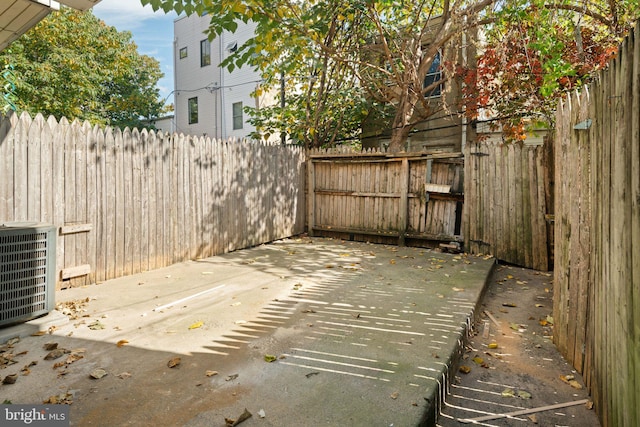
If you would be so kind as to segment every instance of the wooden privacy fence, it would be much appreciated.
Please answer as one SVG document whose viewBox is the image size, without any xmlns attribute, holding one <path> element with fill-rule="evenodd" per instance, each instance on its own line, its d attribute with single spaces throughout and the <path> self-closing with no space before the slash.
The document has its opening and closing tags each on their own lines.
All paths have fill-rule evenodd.
<svg viewBox="0 0 640 427">
<path fill-rule="evenodd" d="M 209 139 L 134 130 L 102 129 L 85 123 L 35 116 L 11 114 L 0 121 L 0 223 L 16 221 L 34 221 L 54 224 L 60 231 L 57 254 L 59 287 L 73 286 L 108 279 L 165 266 L 185 260 L 200 258 L 251 246 L 304 232 L 304 153 L 301 148 L 252 142 L 223 142 Z"/>
<path fill-rule="evenodd" d="M 308 153 L 308 229 L 311 234 L 336 233 L 360 240 L 385 241 L 390 240 L 405 244 L 406 240 L 435 241 L 461 241 L 463 162 L 460 153 L 442 153 L 438 154 L 416 153 L 390 154 L 381 151 L 357 152 L 341 150 L 319 150 Z"/>
<path fill-rule="evenodd" d="M 554 276 L 554 341 L 563 354 L 583 376 L 593 398 L 602 426 L 640 426 L 640 72 L 640 26 L 636 25 L 631 35 L 624 41 L 616 58 L 589 89 L 572 96 L 560 105 L 557 113 L 556 154 L 556 266 Z"/>
<path fill-rule="evenodd" d="M 528 146 L 521 143 L 501 144 L 481 141 L 466 145 L 464 150 L 465 158 L 465 247 L 472 253 L 490 254 L 503 261 L 534 269 L 545 271 L 549 269 L 549 233 L 547 219 L 549 203 L 549 185 L 548 172 L 544 146 Z"/>
</svg>

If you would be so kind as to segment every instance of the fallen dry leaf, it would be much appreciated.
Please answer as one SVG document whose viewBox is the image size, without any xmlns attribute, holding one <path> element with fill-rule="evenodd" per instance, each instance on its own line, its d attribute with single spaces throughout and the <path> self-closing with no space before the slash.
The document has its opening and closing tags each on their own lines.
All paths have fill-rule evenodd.
<svg viewBox="0 0 640 427">
<path fill-rule="evenodd" d="M 95 321 L 88 325 L 88 328 L 92 330 L 100 330 L 105 329 L 105 325 L 103 324 L 98 320 Z"/>
<path fill-rule="evenodd" d="M 46 351 L 52 351 L 58 348 L 58 343 L 54 342 L 48 342 L 50 343 L 46 343 L 43 345 L 43 349 Z"/>
<path fill-rule="evenodd" d="M 18 376 L 17 374 L 12 374 L 7 376 L 3 379 L 2 384 L 8 385 L 16 383 Z"/>
<path fill-rule="evenodd" d="M 529 399 L 533 396 L 531 394 L 525 391 L 521 390 L 520 389 L 517 393 L 517 396 L 522 399 Z"/>
<path fill-rule="evenodd" d="M 100 379 L 104 377 L 109 374 L 105 370 L 101 368 L 96 368 L 98 369 L 94 369 L 90 374 L 90 377 L 94 379 Z"/>
<path fill-rule="evenodd" d="M 122 373 L 117 375 L 118 378 L 123 379 L 131 378 L 132 374 L 128 372 L 122 372 Z"/>
<path fill-rule="evenodd" d="M 510 325 L 510 329 L 521 332 L 524 332 L 527 326 L 522 324 L 512 323 Z"/>
<path fill-rule="evenodd" d="M 467 366 L 462 365 L 461 367 L 460 365 L 459 371 L 465 374 L 467 374 L 471 372 L 471 368 Z"/>
<path fill-rule="evenodd" d="M 188 327 L 189 330 L 201 328 L 204 324 L 204 322 L 203 321 L 199 321 L 192 324 Z"/>
<path fill-rule="evenodd" d="M 83 358 L 84 357 L 82 354 L 76 353 L 71 353 L 67 358 L 65 362 L 67 365 L 79 360 Z"/>
<path fill-rule="evenodd" d="M 575 389 L 577 389 L 579 390 L 583 388 L 581 384 L 578 381 L 574 380 L 570 380 L 569 383 L 569 385 Z"/>
<path fill-rule="evenodd" d="M 515 391 L 512 389 L 507 388 L 501 392 L 501 396 L 504 397 L 515 397 Z"/>
<path fill-rule="evenodd" d="M 205 374 L 207 377 L 211 377 L 217 375 L 218 375 L 219 372 L 217 371 L 211 370 L 207 370 Z"/>
<path fill-rule="evenodd" d="M 63 394 L 50 396 L 50 397 L 43 401 L 43 404 L 65 404 L 69 405 L 73 403 L 73 395 L 70 393 L 61 393 Z"/>
<path fill-rule="evenodd" d="M 252 414 L 245 408 L 242 414 L 236 419 L 225 418 L 225 420 L 226 426 L 230 427 L 234 427 L 252 417 Z"/>
<path fill-rule="evenodd" d="M 127 340 L 121 340 L 116 343 L 116 344 L 118 348 L 120 348 L 129 343 L 129 341 Z"/>
<path fill-rule="evenodd" d="M 44 358 L 46 360 L 54 360 L 59 358 L 63 356 L 66 352 L 66 350 L 61 348 L 56 348 L 56 349 L 48 353 Z"/>
<path fill-rule="evenodd" d="M 174 357 L 168 361 L 167 365 L 169 368 L 173 368 L 181 364 L 181 358 L 179 357 Z"/>
<path fill-rule="evenodd" d="M 391 399 L 392 399 L 396 400 L 399 396 L 399 392 L 396 391 L 394 392 L 390 395 Z"/>
<path fill-rule="evenodd" d="M 72 320 L 78 319 L 86 310 L 85 308 L 90 299 L 88 296 L 87 298 L 56 303 L 56 310 L 57 310 Z"/>
</svg>

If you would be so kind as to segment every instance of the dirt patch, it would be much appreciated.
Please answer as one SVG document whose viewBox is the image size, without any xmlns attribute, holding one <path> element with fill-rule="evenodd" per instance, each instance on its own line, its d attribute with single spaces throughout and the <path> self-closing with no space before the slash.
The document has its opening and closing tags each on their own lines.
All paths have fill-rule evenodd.
<svg viewBox="0 0 640 427">
<path fill-rule="evenodd" d="M 553 273 L 535 271 L 511 266 L 500 265 L 496 267 L 489 281 L 475 326 L 475 332 L 467 348 L 438 423 L 441 427 L 463 425 L 461 420 L 495 414 L 502 414 L 564 403 L 578 402 L 589 398 L 580 375 L 561 356 L 552 341 L 553 331 Z M 563 408 L 483 421 L 481 425 L 508 426 L 525 424 L 551 426 L 600 426 L 595 412 L 589 409 L 590 404 L 581 404 Z"/>
</svg>

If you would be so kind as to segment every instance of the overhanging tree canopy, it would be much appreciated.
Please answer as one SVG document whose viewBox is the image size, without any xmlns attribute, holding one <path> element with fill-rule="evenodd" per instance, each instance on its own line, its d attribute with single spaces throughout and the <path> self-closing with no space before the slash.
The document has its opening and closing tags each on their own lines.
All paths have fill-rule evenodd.
<svg viewBox="0 0 640 427">
<path fill-rule="evenodd" d="M 140 0 L 144 4 L 150 4 L 156 9 L 179 12 L 206 14 L 211 17 L 209 32 L 212 37 L 224 31 L 234 31 L 239 21 L 253 21 L 257 23 L 256 35 L 223 64 L 231 69 L 247 64 L 258 67 L 265 75 L 265 84 L 275 86 L 282 72 L 298 77 L 299 94 L 308 93 L 302 96 L 305 114 L 295 119 L 303 119 L 309 137 L 315 135 L 322 128 L 317 124 L 343 125 L 347 123 L 352 126 L 373 110 L 391 115 L 392 131 L 390 150 L 397 151 L 402 149 L 409 133 L 418 122 L 433 114 L 432 100 L 424 96 L 443 81 L 434 81 L 424 88 L 425 78 L 438 52 L 458 42 L 458 36 L 476 25 L 490 13 L 492 0 L 430 1 L 385 0 L 381 1 L 357 0 L 323 0 L 305 1 L 283 0 L 253 0 L 208 2 L 200 0 Z M 273 110 L 280 125 L 286 128 L 286 111 Z M 313 145 L 324 142 L 315 139 L 306 143 Z M 326 86 L 330 78 L 334 86 Z"/>
<path fill-rule="evenodd" d="M 449 107 L 453 113 L 465 113 L 475 120 L 480 109 L 488 110 L 515 135 L 521 135 L 525 127 L 523 117 L 549 118 L 557 100 L 567 88 L 578 87 L 611 56 L 614 47 L 637 15 L 638 0 L 585 1 L 569 0 L 459 0 L 408 1 L 404 0 L 222 0 L 214 2 L 199 0 L 140 0 L 145 4 L 168 11 L 205 14 L 211 17 L 209 32 L 211 36 L 236 29 L 238 21 L 256 21 L 256 35 L 223 64 L 231 69 L 248 64 L 264 72 L 265 89 L 274 88 L 280 81 L 281 72 L 291 77 L 290 90 L 297 98 L 289 98 L 289 108 L 276 107 L 262 112 L 255 123 L 289 131 L 312 147 L 332 140 L 338 135 L 354 134 L 361 119 L 370 114 L 391 118 L 391 151 L 402 150 L 412 129 L 443 106 L 441 102 L 425 95 L 456 74 L 449 72 L 440 74 L 440 79 L 425 79 L 440 52 L 454 52 L 440 62 L 465 80 L 465 102 Z M 478 69 L 455 63 L 462 36 L 479 28 L 487 35 Z"/>
<path fill-rule="evenodd" d="M 610 59 L 615 56 L 619 44 L 640 14 L 640 7 L 637 0 L 590 1 L 560 0 L 553 2 L 542 0 L 510 0 L 502 4 L 500 12 L 485 29 L 486 39 L 475 68 L 458 67 L 458 74 L 464 78 L 464 95 L 467 115 L 472 119 L 482 119 L 479 114 L 492 119 L 494 124 L 503 130 L 508 139 L 524 139 L 529 127 L 553 128 L 556 108 L 559 98 L 589 82 L 597 71 L 605 67 Z"/>
<path fill-rule="evenodd" d="M 9 71 L 16 88 L 12 90 L 15 107 L 20 111 L 26 111 L 32 114 L 41 113 L 59 118 L 64 116 L 71 120 L 78 118 L 100 124 L 108 124 L 116 126 L 140 126 L 141 119 L 158 117 L 163 107 L 156 84 L 162 76 L 158 61 L 153 58 L 139 54 L 129 32 L 120 32 L 101 21 L 89 11 L 83 12 L 68 8 L 63 9 L 50 15 L 0 53 L 0 65 L 4 71 Z"/>
</svg>

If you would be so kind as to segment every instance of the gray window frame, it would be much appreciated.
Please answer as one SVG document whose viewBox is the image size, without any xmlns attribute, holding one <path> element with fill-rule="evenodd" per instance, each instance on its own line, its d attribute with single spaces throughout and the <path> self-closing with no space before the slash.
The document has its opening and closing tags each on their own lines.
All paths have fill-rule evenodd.
<svg viewBox="0 0 640 427">
<path fill-rule="evenodd" d="M 243 117 L 243 104 L 240 100 L 240 102 L 236 102 L 232 104 L 232 112 L 233 130 L 236 130 L 243 129 L 244 120 Z M 239 111 L 236 110 L 239 105 Z"/>
<path fill-rule="evenodd" d="M 203 67 L 211 65 L 211 44 L 209 40 L 205 39 L 200 41 L 200 62 L 201 67 Z"/>
</svg>

